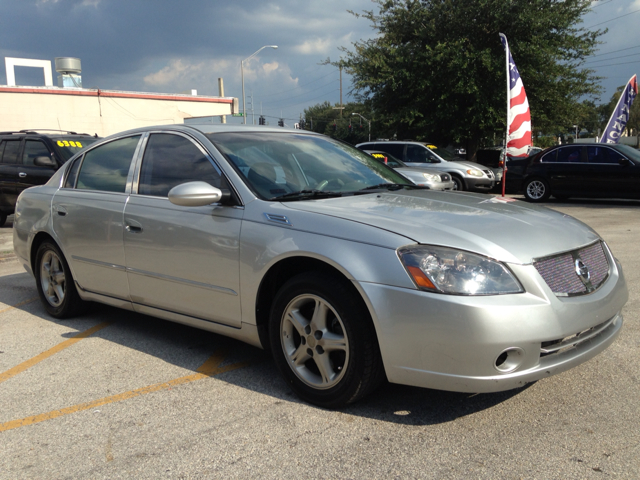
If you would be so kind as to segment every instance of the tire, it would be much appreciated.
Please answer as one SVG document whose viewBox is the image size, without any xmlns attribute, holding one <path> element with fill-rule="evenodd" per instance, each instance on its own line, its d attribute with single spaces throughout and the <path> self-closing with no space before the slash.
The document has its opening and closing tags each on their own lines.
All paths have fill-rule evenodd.
<svg viewBox="0 0 640 480">
<path fill-rule="evenodd" d="M 7 219 L 7 214 L 1 213 L 0 214 L 0 227 L 2 227 L 4 226 Z"/>
<path fill-rule="evenodd" d="M 269 332 L 270 344 L 275 363 L 289 386 L 303 400 L 324 408 L 339 408 L 358 400 L 375 390 L 385 378 L 380 352 L 372 321 L 367 308 L 357 292 L 349 282 L 336 276 L 320 272 L 308 272 L 295 276 L 283 285 L 276 295 L 270 314 Z"/>
<path fill-rule="evenodd" d="M 453 188 L 451 189 L 454 191 L 463 191 L 465 190 L 465 186 L 464 182 L 461 178 L 454 175 L 451 175 L 452 180 L 454 184 Z"/>
<path fill-rule="evenodd" d="M 551 193 L 549 189 L 549 186 L 545 179 L 537 178 L 533 178 L 525 181 L 524 188 L 524 195 L 526 200 L 532 202 L 537 203 L 545 201 L 548 199 Z"/>
<path fill-rule="evenodd" d="M 79 296 L 69 266 L 57 245 L 50 241 L 45 241 L 38 247 L 34 272 L 38 293 L 41 301 L 49 314 L 54 317 L 60 319 L 68 318 L 76 315 L 83 310 L 86 304 Z"/>
</svg>

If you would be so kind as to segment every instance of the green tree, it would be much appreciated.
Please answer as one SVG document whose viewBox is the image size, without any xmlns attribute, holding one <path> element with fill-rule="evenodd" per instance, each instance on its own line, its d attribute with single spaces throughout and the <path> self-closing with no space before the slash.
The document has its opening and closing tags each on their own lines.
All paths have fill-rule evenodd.
<svg viewBox="0 0 640 480">
<path fill-rule="evenodd" d="M 384 126 L 396 132 L 399 138 L 428 139 L 433 142 L 466 144 L 469 158 L 473 158 L 482 138 L 493 138 L 496 132 L 504 133 L 506 122 L 506 90 L 505 57 L 498 33 L 506 35 L 528 96 L 534 129 L 550 132 L 561 130 L 575 123 L 575 107 L 583 96 L 595 96 L 599 91 L 599 78 L 590 70 L 581 67 L 584 58 L 593 53 L 602 30 L 589 31 L 579 27 L 583 16 L 590 8 L 590 0 L 375 0 L 380 10 L 352 14 L 369 20 L 378 35 L 372 39 L 353 43 L 353 50 L 343 49 L 346 57 L 341 60 L 353 78 L 353 88 L 360 100 L 368 102 Z"/>
<path fill-rule="evenodd" d="M 359 103 L 348 103 L 343 105 L 342 114 L 340 113 L 339 104 L 333 105 L 326 101 L 311 107 L 304 110 L 305 126 L 306 129 L 321 133 L 355 144 L 367 141 L 369 137 L 368 123 L 361 119 L 360 115 L 353 115 L 353 113 L 358 113 L 367 119 L 372 120 L 372 111 L 364 105 Z M 376 138 L 374 135 L 374 121 L 371 122 L 372 132 L 372 138 Z"/>
</svg>

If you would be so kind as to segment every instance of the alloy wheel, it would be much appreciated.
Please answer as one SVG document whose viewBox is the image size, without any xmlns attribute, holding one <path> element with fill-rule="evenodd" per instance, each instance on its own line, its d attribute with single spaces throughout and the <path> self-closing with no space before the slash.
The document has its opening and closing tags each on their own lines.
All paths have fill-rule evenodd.
<svg viewBox="0 0 640 480">
<path fill-rule="evenodd" d="M 66 289 L 66 279 L 61 260 L 55 252 L 51 250 L 47 250 L 42 257 L 40 269 L 40 278 L 42 290 L 48 303 L 54 307 L 59 307 L 64 300 Z"/>
</svg>

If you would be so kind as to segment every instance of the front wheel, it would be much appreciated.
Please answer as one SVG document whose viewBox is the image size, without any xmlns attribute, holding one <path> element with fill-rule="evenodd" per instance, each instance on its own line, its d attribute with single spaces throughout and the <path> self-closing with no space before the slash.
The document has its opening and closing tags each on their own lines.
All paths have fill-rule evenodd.
<svg viewBox="0 0 640 480">
<path fill-rule="evenodd" d="M 359 294 L 347 280 L 321 272 L 311 272 L 298 275 L 287 282 L 277 293 L 271 312 L 269 330 L 271 347 L 276 364 L 290 388 L 304 400 L 325 408 L 339 408 L 360 399 L 374 390 L 382 381 L 384 373 L 377 340 L 370 316 Z"/>
<path fill-rule="evenodd" d="M 549 185 L 545 180 L 538 178 L 534 178 L 526 181 L 524 187 L 524 193 L 525 199 L 531 202 L 542 202 L 548 199 L 550 195 Z"/>
<path fill-rule="evenodd" d="M 464 181 L 460 178 L 456 176 L 452 175 L 452 180 L 454 184 L 453 186 L 453 190 L 456 191 L 464 191 L 465 189 Z"/>
<path fill-rule="evenodd" d="M 38 293 L 42 303 L 49 314 L 58 319 L 69 318 L 79 313 L 86 303 L 79 297 L 69 266 L 57 245 L 49 241 L 45 241 L 39 246 L 36 256 L 35 274 Z"/>
</svg>

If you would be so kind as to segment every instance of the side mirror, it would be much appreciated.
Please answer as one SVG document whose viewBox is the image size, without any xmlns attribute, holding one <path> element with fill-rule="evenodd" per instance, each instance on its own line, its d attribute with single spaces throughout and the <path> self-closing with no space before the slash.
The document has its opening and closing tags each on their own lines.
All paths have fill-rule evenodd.
<svg viewBox="0 0 640 480">
<path fill-rule="evenodd" d="M 220 202 L 225 196 L 221 190 L 212 186 L 205 182 L 199 181 L 195 181 L 178 185 L 170 190 L 168 194 L 169 201 L 175 205 L 184 206 L 204 206 Z"/>
<path fill-rule="evenodd" d="M 48 156 L 39 156 L 34 159 L 34 165 L 38 166 L 47 167 L 57 168 L 57 164 L 55 160 L 52 158 Z"/>
</svg>

